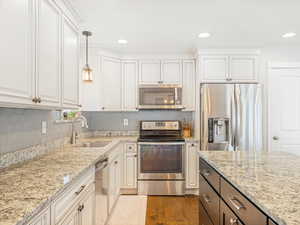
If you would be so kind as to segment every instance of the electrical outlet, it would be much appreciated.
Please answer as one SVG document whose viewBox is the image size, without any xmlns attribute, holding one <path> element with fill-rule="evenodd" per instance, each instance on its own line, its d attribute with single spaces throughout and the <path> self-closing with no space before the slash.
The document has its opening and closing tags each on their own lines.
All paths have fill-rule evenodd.
<svg viewBox="0 0 300 225">
<path fill-rule="evenodd" d="M 47 132 L 47 122 L 46 121 L 42 121 L 42 134 L 46 134 Z"/>
<path fill-rule="evenodd" d="M 124 126 L 128 126 L 128 119 L 124 118 L 126 119 L 123 119 L 123 124 Z"/>
</svg>

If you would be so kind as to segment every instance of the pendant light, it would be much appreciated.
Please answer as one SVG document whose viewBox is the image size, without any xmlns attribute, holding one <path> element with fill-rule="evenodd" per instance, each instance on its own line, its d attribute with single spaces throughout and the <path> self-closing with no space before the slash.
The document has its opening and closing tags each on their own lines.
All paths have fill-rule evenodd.
<svg viewBox="0 0 300 225">
<path fill-rule="evenodd" d="M 89 65 L 88 62 L 88 37 L 93 35 L 92 34 L 90 31 L 83 31 L 82 33 L 86 38 L 86 63 L 83 69 L 83 81 L 87 82 L 91 82 L 93 81 L 92 70 Z"/>
</svg>

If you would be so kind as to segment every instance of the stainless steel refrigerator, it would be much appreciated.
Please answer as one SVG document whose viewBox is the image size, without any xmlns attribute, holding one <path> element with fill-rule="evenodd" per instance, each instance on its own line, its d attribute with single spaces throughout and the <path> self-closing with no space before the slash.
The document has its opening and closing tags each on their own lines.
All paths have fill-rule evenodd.
<svg viewBox="0 0 300 225">
<path fill-rule="evenodd" d="M 201 84 L 201 91 L 201 150 L 226 150 L 233 151 L 237 150 L 250 151 L 262 151 L 262 101 L 261 88 L 259 84 L 223 84 Z"/>
</svg>

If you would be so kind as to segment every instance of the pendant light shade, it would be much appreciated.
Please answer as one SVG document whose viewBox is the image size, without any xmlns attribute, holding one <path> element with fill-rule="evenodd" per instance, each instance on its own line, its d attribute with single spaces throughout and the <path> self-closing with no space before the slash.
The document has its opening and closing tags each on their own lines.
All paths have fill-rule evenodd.
<svg viewBox="0 0 300 225">
<path fill-rule="evenodd" d="M 88 82 L 92 82 L 93 80 L 92 70 L 89 65 L 88 62 L 88 37 L 92 35 L 93 34 L 89 31 L 83 31 L 83 33 L 82 33 L 86 38 L 86 63 L 83 69 L 83 81 Z"/>
</svg>

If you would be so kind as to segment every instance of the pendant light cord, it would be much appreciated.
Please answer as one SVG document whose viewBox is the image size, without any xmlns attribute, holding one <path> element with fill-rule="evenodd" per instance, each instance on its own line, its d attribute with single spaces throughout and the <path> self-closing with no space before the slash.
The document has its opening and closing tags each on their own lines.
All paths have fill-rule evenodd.
<svg viewBox="0 0 300 225">
<path fill-rule="evenodd" d="M 86 65 L 88 65 L 88 35 L 86 35 Z"/>
</svg>

